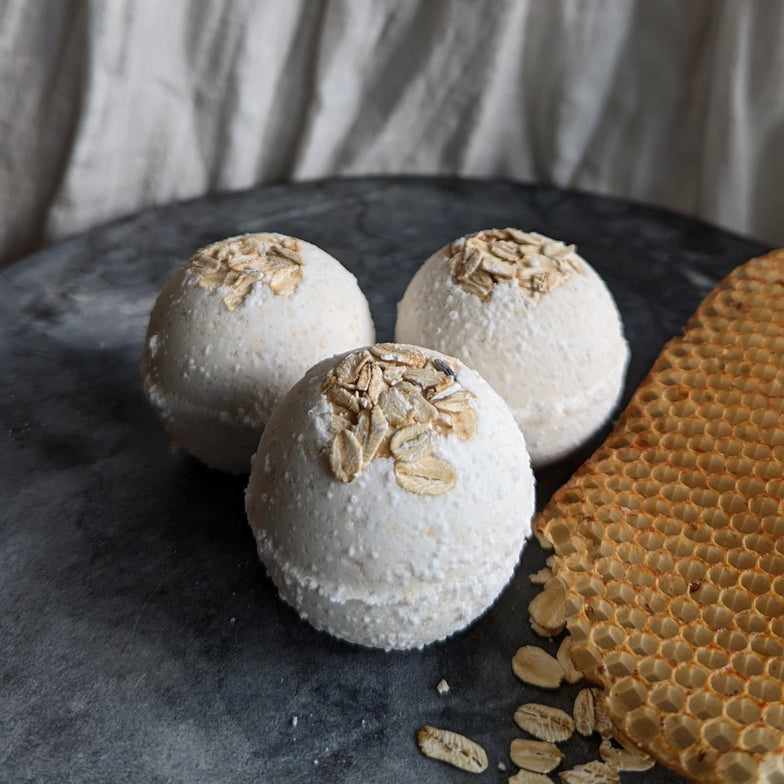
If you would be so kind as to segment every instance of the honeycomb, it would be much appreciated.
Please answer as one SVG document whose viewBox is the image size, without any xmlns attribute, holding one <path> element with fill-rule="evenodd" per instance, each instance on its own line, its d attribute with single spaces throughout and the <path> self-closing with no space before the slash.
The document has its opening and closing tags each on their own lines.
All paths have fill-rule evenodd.
<svg viewBox="0 0 784 784">
<path fill-rule="evenodd" d="M 565 618 L 575 665 L 590 680 L 602 686 L 617 736 L 642 748 L 662 764 L 699 783 L 784 782 L 784 366 L 784 249 L 750 261 L 733 272 L 704 300 L 679 337 L 668 342 L 604 444 L 553 497 L 536 521 L 539 539 L 554 549 L 550 568 L 565 590 Z"/>
</svg>

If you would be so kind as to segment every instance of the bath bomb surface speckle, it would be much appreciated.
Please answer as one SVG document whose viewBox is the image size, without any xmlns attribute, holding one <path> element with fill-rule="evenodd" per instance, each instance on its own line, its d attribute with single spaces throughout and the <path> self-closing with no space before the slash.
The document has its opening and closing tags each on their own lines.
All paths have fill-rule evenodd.
<svg viewBox="0 0 784 784">
<path fill-rule="evenodd" d="M 254 458 L 246 496 L 247 516 L 256 538 L 259 554 L 283 599 L 318 628 L 351 642 L 388 649 L 418 648 L 463 629 L 491 605 L 512 576 L 531 523 L 534 507 L 534 481 L 524 440 L 507 405 L 478 374 L 460 362 L 433 351 L 395 344 L 379 344 L 318 363 L 290 390 L 270 418 Z"/>
<path fill-rule="evenodd" d="M 398 306 L 395 340 L 428 346 L 454 356 L 479 372 L 507 402 L 524 434 L 534 468 L 557 461 L 583 444 L 608 421 L 622 392 L 629 353 L 619 312 L 606 285 L 590 265 L 575 252 L 574 247 L 538 234 L 506 229 L 482 231 L 457 239 L 433 254 L 415 274 Z"/>
<path fill-rule="evenodd" d="M 256 233 L 226 239 L 199 250 L 166 284 L 152 309 L 141 365 L 145 392 L 175 444 L 212 467 L 235 473 L 247 472 L 269 414 L 288 389 L 318 360 L 374 341 L 374 328 L 367 301 L 353 275 L 328 253 L 305 241 L 275 233 Z"/>
</svg>

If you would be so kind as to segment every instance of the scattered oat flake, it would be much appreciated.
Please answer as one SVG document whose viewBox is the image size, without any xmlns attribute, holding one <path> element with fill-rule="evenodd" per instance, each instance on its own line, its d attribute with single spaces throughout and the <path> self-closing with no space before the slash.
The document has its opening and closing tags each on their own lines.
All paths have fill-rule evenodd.
<svg viewBox="0 0 784 784">
<path fill-rule="evenodd" d="M 598 761 L 593 761 L 559 773 L 559 777 L 563 784 L 619 784 L 620 778 L 618 771 L 606 763 Z"/>
<path fill-rule="evenodd" d="M 437 692 L 442 695 L 448 693 L 450 689 L 449 685 L 446 680 L 442 678 L 438 683 L 436 687 Z"/>
<path fill-rule="evenodd" d="M 567 635 L 562 640 L 557 652 L 556 657 L 564 671 L 564 678 L 568 684 L 574 684 L 578 682 L 583 678 L 583 674 L 575 667 L 570 654 L 571 644 L 571 637 Z"/>
<path fill-rule="evenodd" d="M 564 629 L 566 620 L 565 607 L 566 590 L 563 584 L 558 578 L 551 578 L 545 585 L 544 590 L 540 591 L 531 601 L 528 607 L 531 624 L 539 633 L 544 632 L 543 636 L 550 637 L 556 636 Z"/>
<path fill-rule="evenodd" d="M 594 719 L 595 713 L 595 703 L 594 690 L 591 688 L 584 688 L 578 692 L 575 698 L 573 708 L 573 714 L 575 722 L 575 727 L 578 733 L 587 737 L 593 734 L 595 727 Z"/>
<path fill-rule="evenodd" d="M 527 645 L 518 649 L 513 658 L 512 663 L 513 672 L 519 679 L 528 684 L 545 688 L 557 688 L 563 680 L 564 676 L 563 668 L 557 660 L 543 649 L 536 646 Z"/>
<path fill-rule="evenodd" d="M 555 769 L 563 759 L 563 752 L 554 744 L 542 741 L 517 738 L 512 741 L 510 747 L 510 758 L 515 765 L 526 770 L 541 773 L 547 773 Z"/>
<path fill-rule="evenodd" d="M 573 718 L 563 710 L 547 705 L 536 703 L 526 703 L 518 707 L 514 714 L 514 719 L 519 727 L 540 740 L 550 742 L 559 742 L 567 740 L 572 736 L 575 726 Z"/>
<path fill-rule="evenodd" d="M 545 774 L 524 770 L 520 770 L 514 775 L 508 778 L 508 784 L 553 784 L 553 780 Z"/>
<path fill-rule="evenodd" d="M 463 770 L 476 773 L 480 773 L 487 769 L 488 761 L 486 752 L 479 744 L 460 734 L 449 730 L 441 729 L 430 726 L 424 726 L 418 731 L 417 741 L 420 749 L 425 756 L 445 762 Z"/>
<path fill-rule="evenodd" d="M 655 760 L 643 751 L 631 748 L 614 746 L 610 739 L 603 739 L 599 747 L 599 753 L 603 761 L 612 767 L 619 771 L 639 772 L 648 770 L 655 765 Z"/>
</svg>

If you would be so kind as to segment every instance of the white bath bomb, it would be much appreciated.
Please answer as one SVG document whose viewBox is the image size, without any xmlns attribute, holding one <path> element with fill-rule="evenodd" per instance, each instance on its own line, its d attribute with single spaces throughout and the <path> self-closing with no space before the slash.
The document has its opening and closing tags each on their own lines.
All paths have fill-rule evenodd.
<svg viewBox="0 0 784 784">
<path fill-rule="evenodd" d="M 282 597 L 318 628 L 351 642 L 388 649 L 418 648 L 464 628 L 491 605 L 512 576 L 530 526 L 534 505 L 534 481 L 524 440 L 506 404 L 477 373 L 456 360 L 428 350 L 394 344 L 379 344 L 318 363 L 294 386 L 271 416 L 255 455 L 246 495 L 246 508 L 260 556 Z"/>
<path fill-rule="evenodd" d="M 246 473 L 271 409 L 310 366 L 320 359 L 374 341 L 374 328 L 367 301 L 352 274 L 326 252 L 302 240 L 275 233 L 255 233 L 226 239 L 199 250 L 165 285 L 152 310 L 140 367 L 146 394 L 175 443 L 211 467 L 237 473 Z"/>
<path fill-rule="evenodd" d="M 507 229 L 482 231 L 457 239 L 432 255 L 415 274 L 398 306 L 395 340 L 428 346 L 459 358 L 478 371 L 507 402 L 523 432 L 534 468 L 555 462 L 583 444 L 608 421 L 622 392 L 629 353 L 618 308 L 602 279 L 572 247 L 535 233 Z"/>
</svg>

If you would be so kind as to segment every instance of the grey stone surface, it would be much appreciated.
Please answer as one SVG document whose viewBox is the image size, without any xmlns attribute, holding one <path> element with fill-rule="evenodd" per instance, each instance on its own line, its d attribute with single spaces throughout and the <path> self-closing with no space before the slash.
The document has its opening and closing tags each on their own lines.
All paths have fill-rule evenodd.
<svg viewBox="0 0 784 784">
<path fill-rule="evenodd" d="M 368 782 L 458 782 L 478 779 L 419 756 L 414 733 L 425 722 L 465 732 L 487 748 L 491 768 L 480 780 L 505 782 L 513 768 L 507 757 L 509 741 L 519 734 L 511 718 L 517 704 L 544 696 L 514 680 L 509 663 L 517 646 L 534 641 L 525 610 L 533 591 L 526 576 L 545 559 L 535 542 L 527 546 L 517 575 L 495 606 L 467 631 L 421 652 L 387 653 L 355 647 L 316 632 L 279 601 L 257 558 L 243 510 L 244 479 L 220 475 L 171 450 L 142 393 L 136 369 L 149 310 L 165 279 L 197 246 L 244 231 L 273 230 L 300 236 L 325 248 L 356 274 L 370 301 L 380 339 L 391 339 L 396 304 L 418 264 L 446 241 L 472 230 L 511 224 L 573 242 L 609 283 L 622 311 L 633 352 L 626 395 L 637 385 L 665 341 L 677 332 L 711 286 L 733 267 L 765 249 L 753 242 L 669 213 L 605 198 L 502 182 L 384 178 L 321 182 L 270 187 L 155 209 L 77 237 L 22 261 L 0 274 L 0 744 L 0 782 Z M 540 504 L 575 469 L 588 450 L 537 476 Z M 595 758 L 597 742 L 578 738 L 565 745 L 570 764 Z M 633 781 L 674 782 L 674 777 L 656 768 Z M 569 687 L 550 699 L 568 707 L 577 687 Z M 441 677 L 451 685 L 447 696 L 434 689 Z"/>
</svg>

